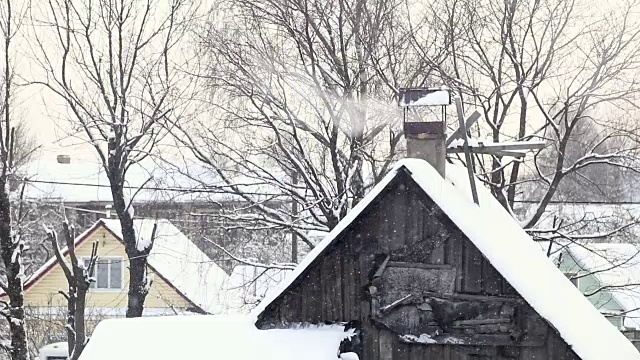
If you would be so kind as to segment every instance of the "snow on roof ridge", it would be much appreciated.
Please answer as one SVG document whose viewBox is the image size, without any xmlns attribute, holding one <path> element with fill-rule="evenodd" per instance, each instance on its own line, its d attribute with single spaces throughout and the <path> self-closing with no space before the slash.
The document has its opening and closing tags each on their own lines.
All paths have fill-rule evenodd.
<svg viewBox="0 0 640 360">
<path fill-rule="evenodd" d="M 551 324 L 582 360 L 592 360 L 609 358 L 640 359 L 640 354 L 627 338 L 605 318 L 553 264 L 539 249 L 529 236 L 484 186 L 478 186 L 479 206 L 471 201 L 469 181 L 466 170 L 463 166 L 449 163 L 444 180 L 426 161 L 418 159 L 404 159 L 397 162 L 392 171 L 379 182 L 338 224 L 309 254 L 289 276 L 254 309 L 252 315 L 255 319 L 295 281 L 304 271 L 364 210 L 397 175 L 403 169 L 408 170 L 412 178 L 467 236 L 497 270 L 539 314 Z M 500 223 L 499 227 L 486 226 L 493 223 Z M 537 269 L 535 274 L 530 274 L 530 269 Z"/>
</svg>

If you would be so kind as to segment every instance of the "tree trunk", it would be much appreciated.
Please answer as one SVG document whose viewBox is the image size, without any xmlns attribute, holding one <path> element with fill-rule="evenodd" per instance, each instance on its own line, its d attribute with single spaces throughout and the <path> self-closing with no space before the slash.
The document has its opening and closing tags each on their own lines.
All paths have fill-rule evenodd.
<svg viewBox="0 0 640 360">
<path fill-rule="evenodd" d="M 141 252 L 136 252 L 136 253 L 129 255 L 129 266 L 130 264 L 129 277 L 128 306 L 126 314 L 126 317 L 141 317 L 143 312 L 145 299 L 148 292 L 146 284 L 146 256 Z"/>
<path fill-rule="evenodd" d="M 129 204 L 125 201 L 124 190 L 124 172 L 120 170 L 125 166 L 119 161 L 121 148 L 116 145 L 115 139 L 111 138 L 109 142 L 108 174 L 114 207 L 120 221 L 122 236 L 129 263 L 129 277 L 128 300 L 126 318 L 141 317 L 143 312 L 145 299 L 148 291 L 146 271 L 147 261 L 153 242 L 146 249 L 138 250 L 133 218 L 128 210 Z"/>
<path fill-rule="evenodd" d="M 68 350 L 70 358 L 74 352 L 76 339 L 76 331 L 77 319 L 75 315 L 77 308 L 77 299 L 76 290 L 75 286 L 69 286 L 69 289 L 67 303 L 68 307 L 67 322 L 66 329 L 67 327 L 67 334 Z"/>
<path fill-rule="evenodd" d="M 5 267 L 7 280 L 7 294 L 9 298 L 9 320 L 11 340 L 11 346 L 10 355 L 12 360 L 28 360 L 28 353 L 27 336 L 25 326 L 24 298 L 23 293 L 23 281 L 21 275 L 21 269 L 20 256 L 15 256 L 15 254 L 19 254 L 21 245 L 18 241 L 14 241 L 11 231 L 10 203 L 4 181 L 0 181 L 0 245 L 2 249 L 2 259 Z"/>
<path fill-rule="evenodd" d="M 86 296 L 87 290 L 85 289 L 79 288 L 78 291 L 76 308 L 74 313 L 75 331 L 75 335 L 73 347 L 73 353 L 71 357 L 70 355 L 70 360 L 77 360 L 80 356 L 83 351 L 86 341 L 85 318 Z"/>
<path fill-rule="evenodd" d="M 10 352 L 12 360 L 29 360 L 28 353 L 27 337 L 25 325 L 25 316 L 22 289 L 22 280 L 18 279 L 9 282 L 10 296 L 9 294 L 11 310 L 10 312 L 11 320 L 10 324 L 11 340 L 11 350 Z"/>
<path fill-rule="evenodd" d="M 147 258 L 150 252 L 151 245 L 142 251 L 138 250 L 135 231 L 133 224 L 133 220 L 130 215 L 126 210 L 126 206 L 123 195 L 117 202 L 114 195 L 114 204 L 119 217 L 121 226 L 123 239 L 129 262 L 129 278 L 128 301 L 126 317 L 141 317 L 143 312 L 145 299 L 148 292 L 146 271 L 147 263 Z"/>
<path fill-rule="evenodd" d="M 141 317 L 143 312 L 145 300 L 148 292 L 146 271 L 147 263 L 147 258 L 151 249 L 151 245 L 147 248 L 143 250 L 138 250 L 136 236 L 132 218 L 127 211 L 127 205 L 124 200 L 122 189 L 118 191 L 113 191 L 114 206 L 119 218 L 121 226 L 123 239 L 129 263 L 129 278 L 128 301 L 126 317 Z"/>
</svg>

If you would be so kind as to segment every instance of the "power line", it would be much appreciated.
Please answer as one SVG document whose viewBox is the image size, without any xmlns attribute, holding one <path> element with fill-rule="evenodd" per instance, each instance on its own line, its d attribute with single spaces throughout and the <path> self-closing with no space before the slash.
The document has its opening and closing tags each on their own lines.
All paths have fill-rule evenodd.
<svg viewBox="0 0 640 360">
<path fill-rule="evenodd" d="M 207 189 L 186 188 L 174 187 L 156 187 L 158 186 L 148 187 L 146 186 L 142 188 L 135 186 L 124 185 L 123 189 L 139 190 L 137 189 L 146 190 L 164 191 L 185 192 L 215 192 L 215 190 Z M 57 181 L 37 180 L 25 179 L 24 181 L 28 183 L 37 183 L 57 185 L 80 186 L 89 187 L 106 188 L 110 188 L 110 185 L 71 182 Z M 217 192 L 221 192 L 221 190 L 217 190 Z"/>
<path fill-rule="evenodd" d="M 179 187 L 169 187 L 147 186 L 141 187 L 137 186 L 123 185 L 123 189 L 134 190 L 140 190 L 163 191 L 183 193 L 191 193 L 195 194 L 199 193 L 218 194 L 228 194 L 235 195 L 236 193 L 225 189 L 226 187 L 237 186 L 255 186 L 266 185 L 264 184 L 233 184 L 235 185 L 215 186 L 211 186 L 215 189 L 200 188 L 196 187 L 191 188 Z M 59 181 L 39 180 L 24 179 L 23 181 L 29 183 L 36 183 L 56 185 L 78 186 L 104 188 L 110 188 L 110 185 L 102 184 L 83 183 Z M 244 192 L 241 194 L 251 195 L 274 196 L 278 196 L 285 195 L 263 192 Z"/>
<path fill-rule="evenodd" d="M 553 200 L 548 202 L 548 204 L 555 205 L 569 204 L 574 205 L 640 205 L 640 201 L 609 201 L 597 200 L 591 201 L 587 200 L 567 201 Z M 537 204 L 541 201 L 537 200 L 514 200 L 515 203 L 533 204 Z"/>
</svg>

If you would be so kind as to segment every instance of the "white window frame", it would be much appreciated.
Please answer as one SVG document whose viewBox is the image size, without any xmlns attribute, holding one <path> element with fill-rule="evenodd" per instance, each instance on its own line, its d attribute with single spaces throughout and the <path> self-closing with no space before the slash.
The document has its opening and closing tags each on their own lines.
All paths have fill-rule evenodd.
<svg viewBox="0 0 640 360">
<path fill-rule="evenodd" d="M 125 288 L 124 279 L 124 257 L 99 257 L 95 264 L 93 277 L 95 280 L 91 285 L 95 284 L 92 288 L 90 285 L 89 292 L 121 292 Z M 111 265 L 112 261 L 117 261 L 121 266 L 121 271 L 120 278 L 121 288 L 109 288 L 111 287 L 103 288 L 97 288 L 97 271 L 98 261 L 106 261 L 110 262 L 108 264 L 107 271 L 108 287 L 111 283 Z M 90 258 L 86 257 L 82 259 L 84 265 Z"/>
<path fill-rule="evenodd" d="M 607 320 L 611 322 L 611 318 L 619 318 L 620 320 L 620 325 L 618 326 L 612 323 L 613 325 L 618 327 L 621 330 L 625 329 L 625 324 L 624 326 L 625 318 L 625 314 L 624 312 L 622 313 L 603 313 L 603 314 Z"/>
</svg>

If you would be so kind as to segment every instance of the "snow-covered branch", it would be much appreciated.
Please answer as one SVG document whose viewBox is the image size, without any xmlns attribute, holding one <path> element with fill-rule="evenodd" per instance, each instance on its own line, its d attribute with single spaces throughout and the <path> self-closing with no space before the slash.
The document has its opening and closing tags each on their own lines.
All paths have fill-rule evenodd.
<svg viewBox="0 0 640 360">
<path fill-rule="evenodd" d="M 296 264 L 279 263 L 267 264 L 263 264 L 249 260 L 240 258 L 234 255 L 223 247 L 218 244 L 210 239 L 204 239 L 222 251 L 228 256 L 232 259 L 240 263 L 245 265 L 249 265 L 257 268 L 268 269 L 293 270 L 296 266 Z"/>
</svg>

